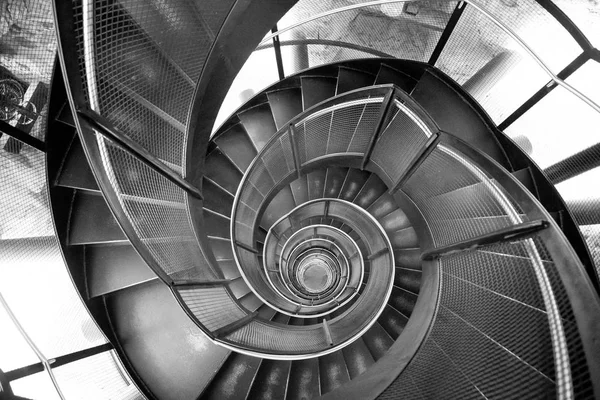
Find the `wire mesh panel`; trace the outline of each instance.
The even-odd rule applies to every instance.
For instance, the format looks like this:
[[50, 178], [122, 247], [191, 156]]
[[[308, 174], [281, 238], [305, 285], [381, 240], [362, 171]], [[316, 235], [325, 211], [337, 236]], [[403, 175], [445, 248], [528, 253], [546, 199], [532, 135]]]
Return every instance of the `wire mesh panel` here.
[[379, 137], [373, 149], [370, 160], [376, 164], [387, 174], [391, 181], [396, 182], [403, 174], [407, 170], [411, 163], [428, 140], [428, 133], [423, 130], [411, 117], [400, 103], [395, 103], [396, 111], [394, 117]]
[[[579, 226], [581, 233], [585, 239], [592, 257], [595, 264], [598, 275], [600, 276], [600, 193], [598, 193], [597, 185], [600, 180], [600, 167], [597, 167], [582, 174], [560, 183], [555, 186], [567, 204], [576, 222]], [[577, 168], [580, 162], [593, 164], [595, 161], [592, 155], [588, 157], [581, 157], [578, 161], [574, 161], [567, 166], [573, 168]], [[551, 174], [548, 178], [552, 179]]]
[[187, 211], [185, 200], [186, 193], [180, 188], [122, 148], [99, 134], [95, 134], [102, 159], [102, 165], [115, 192], [120, 205], [126, 214], [140, 242], [149, 252], [158, 267], [171, 277], [197, 278], [207, 280], [214, 279], [215, 275], [207, 264], [196, 240]]
[[247, 314], [236, 303], [224, 287], [208, 288], [187, 288], [178, 287], [177, 290], [182, 299], [189, 309], [197, 319], [205, 328], [211, 332], [235, 322], [242, 318]]
[[[437, 246], [448, 245], [511, 226], [524, 218], [517, 215], [519, 210], [515, 209], [508, 196], [491, 180], [461, 154], [440, 145], [427, 157], [405, 184], [404, 189], [420, 209], [428, 223]], [[427, 186], [422, 184], [428, 182]]]
[[[0, 120], [38, 139], [45, 140], [50, 90], [50, 86], [56, 58], [57, 41], [52, 12], [52, 2], [46, 0], [4, 2], [0, 14], [0, 85]], [[14, 139], [1, 144], [5, 150], [15, 153], [19, 153], [24, 144]]]
[[[167, 5], [159, 2], [141, 3], [130, 0], [73, 0], [73, 6], [81, 76], [91, 106], [135, 141], [160, 158], [178, 166], [182, 166], [185, 126], [195, 86], [198, 81], [207, 56], [218, 31], [226, 16], [226, 12], [220, 15], [206, 9], [206, 4], [198, 5], [186, 2], [177, 2]], [[229, 10], [233, 2], [228, 0], [219, 5], [219, 9]]]
[[546, 168], [599, 142], [597, 135], [591, 134], [593, 127], [600, 126], [600, 114], [570, 92], [561, 87], [557, 87], [547, 95], [504, 131], [510, 136], [515, 137], [521, 135], [526, 137], [531, 144], [530, 157], [542, 168]]
[[[547, 74], [518, 43], [492, 21], [471, 5], [467, 5], [435, 65], [456, 81], [477, 100], [494, 121], [499, 123], [528, 99], [551, 79]], [[517, 9], [510, 9], [511, 13], [515, 13]]]
[[314, 325], [310, 327], [284, 326], [277, 326], [259, 321], [253, 321], [227, 336], [225, 340], [235, 345], [242, 346], [249, 349], [268, 349], [274, 353], [279, 353], [290, 355], [315, 352], [329, 347], [323, 328], [319, 325]]
[[[520, 0], [516, 2], [500, 2], [492, 0], [477, 0], [475, 4], [480, 5], [487, 11], [509, 28], [525, 42], [542, 60], [553, 72], [557, 73], [582, 52], [581, 48], [567, 30], [544, 7], [534, 0]], [[547, 40], [551, 36], [551, 41]]]
[[307, 117], [296, 124], [295, 137], [297, 141], [298, 151], [301, 165], [326, 155], [350, 152], [357, 153], [364, 152], [374, 132], [383, 97], [368, 97], [370, 98], [349, 101], [331, 106]]
[[[306, 68], [356, 57], [356, 50], [362, 48], [394, 57], [427, 62], [457, 2], [441, 2], [415, 3], [401, 2], [362, 6], [323, 16], [317, 19], [313, 18], [325, 9], [321, 1], [308, 1], [300, 3], [289, 11], [277, 26], [281, 31], [293, 23], [306, 22], [280, 35], [280, 40], [283, 46], [301, 41], [321, 40], [323, 45], [322, 49], [308, 47]], [[287, 65], [293, 72], [304, 68]]]
[[116, 353], [112, 351], [102, 353], [53, 369], [53, 373], [60, 388], [62, 393], [66, 399], [83, 399], [81, 398], [100, 400], [108, 399], [123, 400], [136, 400], [145, 398], [134, 385], [124, 371], [118, 364]]

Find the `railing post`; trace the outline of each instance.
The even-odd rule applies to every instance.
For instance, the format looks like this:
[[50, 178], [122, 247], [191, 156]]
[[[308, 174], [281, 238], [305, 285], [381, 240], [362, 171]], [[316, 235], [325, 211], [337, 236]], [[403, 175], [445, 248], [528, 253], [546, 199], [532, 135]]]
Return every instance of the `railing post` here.
[[364, 170], [366, 165], [369, 160], [375, 144], [380, 135], [385, 128], [384, 124], [389, 114], [391, 106], [393, 103], [395, 89], [392, 87], [386, 94], [383, 100], [378, 117], [377, 123], [375, 127], [369, 143], [366, 150], [365, 150], [361, 164], [361, 170]]

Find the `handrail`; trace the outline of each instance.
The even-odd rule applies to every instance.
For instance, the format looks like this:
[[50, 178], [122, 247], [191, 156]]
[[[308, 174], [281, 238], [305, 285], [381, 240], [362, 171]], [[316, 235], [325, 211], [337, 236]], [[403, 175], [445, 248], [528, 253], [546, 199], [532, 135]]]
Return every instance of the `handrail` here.
[[[571, 304], [573, 304], [573, 311], [585, 352], [591, 376], [597, 376], [600, 371], [600, 344], [594, 338], [600, 327], [600, 321], [596, 318], [589, 319], [589, 315], [600, 315], [600, 301], [579, 259], [555, 221], [527, 189], [496, 162], [485, 154], [473, 148], [460, 139], [444, 132], [442, 141], [446, 146], [450, 146], [460, 152], [471, 161], [471, 165], [484, 170], [489, 177], [494, 180], [494, 186], [503, 188], [523, 210], [530, 220], [543, 220], [548, 226], [537, 234], [542, 240], [555, 264], [562, 284]], [[532, 262], [544, 299], [550, 325], [555, 364], [559, 370], [557, 380], [561, 388], [567, 388], [567, 393], [560, 393], [560, 398], [571, 398], [573, 385], [569, 363], [569, 356], [561, 317], [555, 299], [548, 299], [547, 296], [552, 296], [554, 290], [549, 281], [536, 246], [532, 239], [524, 240], [532, 257]], [[592, 380], [596, 393], [600, 393], [600, 382]], [[562, 333], [562, 338], [556, 337]]]

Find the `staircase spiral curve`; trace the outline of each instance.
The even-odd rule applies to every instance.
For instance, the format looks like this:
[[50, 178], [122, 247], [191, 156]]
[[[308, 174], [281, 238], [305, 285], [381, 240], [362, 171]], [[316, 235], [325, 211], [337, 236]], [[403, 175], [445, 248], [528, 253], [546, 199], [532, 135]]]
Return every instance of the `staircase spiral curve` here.
[[[451, 78], [428, 63], [389, 58], [342, 61], [303, 70], [266, 88], [237, 109], [208, 140], [200, 122], [210, 101], [200, 97], [202, 75], [196, 61], [180, 52], [195, 43], [182, 43], [179, 30], [160, 30], [159, 10], [147, 11], [125, 0], [90, 10], [90, 1], [77, 2], [73, 11], [60, 10], [63, 36], [69, 21], [75, 27], [76, 37], [63, 37], [63, 53], [77, 56], [62, 59], [70, 105], [75, 111], [70, 136], [56, 153], [59, 168], [52, 193], [55, 217], [64, 226], [63, 249], [72, 262], [85, 261], [81, 278], [88, 299], [98, 299], [94, 311], [110, 329], [121, 358], [146, 396], [159, 398], [260, 399], [362, 398], [545, 397], [574, 398], [594, 397], [598, 361], [594, 313], [599, 310], [595, 278], [585, 266], [590, 258], [579, 234], [565, 229], [572, 217], [558, 212], [540, 192], [559, 197], [535, 164], [499, 130], [475, 100]], [[206, 27], [181, 7], [180, 30], [202, 36]], [[264, 20], [250, 34], [258, 41], [269, 21]], [[177, 102], [160, 91], [166, 86], [180, 94]], [[283, 4], [270, 17], [281, 16], [287, 9]], [[70, 208], [59, 205], [64, 198], [72, 198]], [[117, 35], [100, 36], [119, 25]]]

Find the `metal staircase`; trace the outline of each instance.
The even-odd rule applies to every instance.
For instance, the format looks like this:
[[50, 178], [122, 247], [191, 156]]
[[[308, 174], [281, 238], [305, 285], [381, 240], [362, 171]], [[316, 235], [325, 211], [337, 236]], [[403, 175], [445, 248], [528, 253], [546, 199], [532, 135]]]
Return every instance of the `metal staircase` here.
[[[211, 126], [229, 83], [253, 47], [293, 4], [279, 4], [263, 14], [264, 2], [207, 3], [201, 11], [187, 2], [143, 5], [128, 1], [56, 3], [60, 62], [50, 102], [64, 106], [54, 114], [48, 139], [48, 176], [55, 229], [75, 286], [140, 391], [147, 398], [266, 399], [356, 398], [593, 398], [598, 395], [600, 310], [598, 273], [574, 217], [542, 170], [497, 127], [497, 123], [460, 84], [430, 63], [387, 57], [334, 61], [284, 77], [243, 103], [209, 138]], [[257, 24], [238, 26], [255, 15]]]

